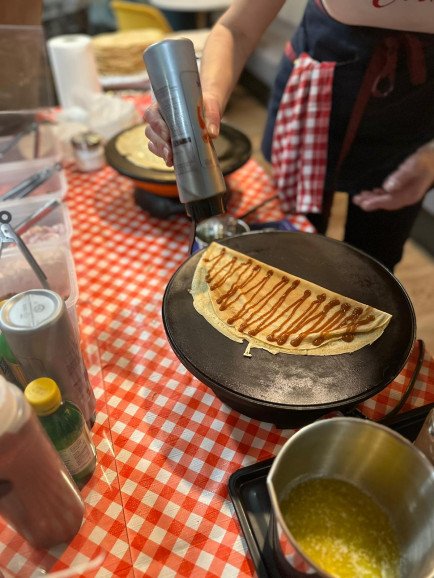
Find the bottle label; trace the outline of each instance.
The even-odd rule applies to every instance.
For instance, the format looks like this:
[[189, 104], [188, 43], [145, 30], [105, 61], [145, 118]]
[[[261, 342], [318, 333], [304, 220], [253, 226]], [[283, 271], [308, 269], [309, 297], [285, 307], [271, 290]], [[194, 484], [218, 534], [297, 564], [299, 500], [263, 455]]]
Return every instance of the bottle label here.
[[91, 441], [87, 427], [85, 426], [80, 435], [69, 447], [63, 450], [59, 450], [59, 453], [62, 459], [71, 475], [77, 475], [88, 467], [94, 459], [95, 455], [93, 445]]

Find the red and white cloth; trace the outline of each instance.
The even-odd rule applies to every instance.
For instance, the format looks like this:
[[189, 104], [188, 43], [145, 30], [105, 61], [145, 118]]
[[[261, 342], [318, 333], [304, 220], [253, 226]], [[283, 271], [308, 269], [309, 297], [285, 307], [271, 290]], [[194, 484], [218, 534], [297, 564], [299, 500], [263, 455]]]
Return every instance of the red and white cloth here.
[[286, 213], [316, 213], [321, 212], [327, 161], [329, 121], [332, 103], [332, 90], [335, 62], [319, 62], [313, 59], [306, 53], [302, 53], [295, 61], [293, 70], [284, 91], [276, 119], [272, 149], [272, 162], [274, 183], [281, 200], [282, 210]]
[[[168, 343], [161, 315], [161, 305], [165, 289], [173, 274], [186, 259], [190, 223], [185, 217], [163, 220], [151, 216], [134, 204], [134, 182], [108, 167], [93, 173], [80, 173], [70, 166], [66, 171], [69, 188], [66, 198], [73, 226], [72, 247], [78, 280], [80, 325], [85, 359], [97, 400], [97, 420], [91, 432], [97, 451], [98, 462], [94, 475], [82, 491], [86, 506], [85, 520], [78, 534], [70, 543], [46, 551], [33, 549], [10, 527], [0, 520], [0, 570], [6, 578], [32, 578], [73, 569], [78, 578], [251, 578], [256, 572], [228, 492], [228, 477], [240, 468], [275, 456], [292, 432], [242, 415], [227, 406], [183, 367]], [[275, 194], [271, 182], [264, 170], [252, 159], [227, 179], [231, 192], [231, 214], [239, 214]], [[417, 347], [401, 373], [388, 387], [358, 408], [371, 419], [377, 419], [392, 409], [402, 397], [416, 363]], [[422, 369], [402, 411], [434, 402], [434, 359], [425, 351]], [[278, 202], [263, 206], [251, 219], [264, 221], [282, 218]], [[309, 221], [300, 215], [289, 219], [300, 231], [313, 231]]]

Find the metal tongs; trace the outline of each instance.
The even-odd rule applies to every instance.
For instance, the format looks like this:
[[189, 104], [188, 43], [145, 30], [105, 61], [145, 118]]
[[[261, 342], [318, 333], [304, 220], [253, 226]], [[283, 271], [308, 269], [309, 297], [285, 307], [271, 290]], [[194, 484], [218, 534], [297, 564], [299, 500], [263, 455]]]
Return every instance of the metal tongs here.
[[7, 211], [0, 211], [0, 256], [1, 258], [2, 249], [4, 244], [9, 244], [14, 243], [19, 249], [38, 278], [43, 288], [50, 289], [47, 278], [46, 276], [20, 236], [18, 235], [10, 224], [11, 220], [11, 214]]
[[7, 201], [7, 200], [24, 198], [39, 186], [50, 178], [56, 171], [60, 171], [62, 167], [61, 163], [57, 162], [50, 167], [42, 169], [36, 173], [21, 182], [9, 190], [4, 194], [0, 196], [0, 201]]
[[[36, 138], [35, 149], [38, 145], [37, 141], [39, 136], [38, 133], [38, 122], [33, 121], [22, 130], [15, 135], [14, 135], [12, 139], [0, 148], [0, 159], [2, 159], [6, 154], [8, 152], [15, 147], [16, 144], [20, 141], [22, 137], [34, 131], [35, 131], [35, 140]], [[34, 155], [37, 156], [37, 154]]]

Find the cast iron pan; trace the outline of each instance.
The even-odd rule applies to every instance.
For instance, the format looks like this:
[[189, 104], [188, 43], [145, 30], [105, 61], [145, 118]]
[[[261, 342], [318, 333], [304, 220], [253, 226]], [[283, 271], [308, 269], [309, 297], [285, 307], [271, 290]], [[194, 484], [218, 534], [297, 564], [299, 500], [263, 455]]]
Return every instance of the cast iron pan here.
[[[222, 173], [226, 176], [239, 168], [247, 162], [251, 155], [251, 143], [247, 136], [238, 130], [226, 124], [222, 123], [219, 137], [214, 142]], [[161, 171], [154, 169], [149, 169], [135, 165], [117, 151], [116, 142], [120, 135], [131, 130], [136, 127], [131, 127], [109, 139], [105, 147], [105, 152], [107, 163], [123, 175], [134, 179], [140, 181], [160, 183], [176, 183], [175, 175], [174, 171]]]
[[163, 300], [163, 321], [170, 344], [183, 365], [197, 378], [212, 389], [221, 400], [231, 407], [248, 416], [273, 423], [279, 427], [299, 427], [333, 410], [345, 411], [379, 392], [399, 374], [407, 359], [415, 339], [415, 315], [411, 301], [399, 281], [376, 260], [344, 243], [320, 235], [297, 232], [255, 232], [223, 240], [222, 244], [336, 292], [390, 313], [393, 317], [382, 336], [372, 344], [350, 354], [323, 356], [273, 355], [264, 350], [252, 349], [252, 359], [243, 356], [246, 345], [233, 342], [218, 332], [200, 315], [195, 311], [189, 290], [195, 269], [203, 251], [192, 256], [177, 270], [167, 286]]

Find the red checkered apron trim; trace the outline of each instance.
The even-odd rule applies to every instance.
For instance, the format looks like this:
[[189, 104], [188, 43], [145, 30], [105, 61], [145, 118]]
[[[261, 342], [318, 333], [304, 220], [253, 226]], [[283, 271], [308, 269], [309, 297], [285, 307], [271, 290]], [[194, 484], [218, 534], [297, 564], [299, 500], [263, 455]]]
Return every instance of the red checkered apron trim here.
[[279, 108], [274, 129], [271, 160], [275, 185], [281, 200], [282, 210], [286, 213], [321, 213], [322, 200], [327, 163], [329, 121], [332, 104], [332, 88], [335, 62], [317, 62], [305, 53], [301, 53], [294, 63], [294, 67], [283, 94]]

